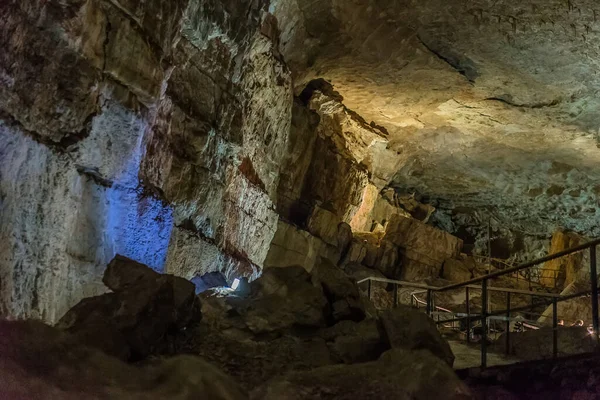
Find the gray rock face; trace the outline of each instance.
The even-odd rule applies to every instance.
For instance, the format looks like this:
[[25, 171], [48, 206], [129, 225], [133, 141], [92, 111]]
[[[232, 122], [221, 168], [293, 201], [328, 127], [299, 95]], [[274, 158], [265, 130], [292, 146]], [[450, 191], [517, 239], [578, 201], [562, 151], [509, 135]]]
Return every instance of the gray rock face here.
[[84, 297], [102, 294], [106, 289], [100, 284], [103, 268], [118, 253], [159, 270], [189, 278], [211, 272], [222, 272], [230, 282], [237, 276], [257, 277], [278, 224], [275, 204], [280, 164], [288, 139], [293, 98], [289, 73], [274, 46], [278, 40], [272, 16], [267, 18], [264, 1], [250, 4], [225, 4], [219, 0], [185, 0], [168, 2], [94, 1], [86, 2], [3, 2], [0, 6], [0, 43], [5, 50], [0, 57], [0, 190], [3, 216], [0, 220], [0, 312], [17, 317], [36, 317], [53, 322]]
[[401, 305], [396, 308], [383, 312], [381, 316], [381, 320], [390, 344], [392, 348], [401, 348], [413, 350], [420, 349], [426, 349], [439, 358], [452, 366], [454, 361], [454, 356], [448, 344], [441, 336], [434, 322], [424, 313], [406, 306]]

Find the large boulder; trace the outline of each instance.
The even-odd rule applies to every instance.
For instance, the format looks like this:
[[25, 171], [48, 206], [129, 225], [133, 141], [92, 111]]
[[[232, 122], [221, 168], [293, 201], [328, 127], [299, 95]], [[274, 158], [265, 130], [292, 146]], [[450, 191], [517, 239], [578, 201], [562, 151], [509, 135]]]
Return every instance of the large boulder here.
[[269, 382], [252, 392], [251, 400], [284, 400], [341, 399], [345, 400], [356, 399], [400, 399], [404, 400], [457, 399], [473, 399], [470, 391], [449, 366], [424, 349], [417, 350], [392, 349], [381, 356], [377, 361], [359, 364], [326, 366], [305, 372], [295, 372]]
[[220, 400], [243, 400], [248, 398], [246, 394], [233, 379], [199, 357], [182, 356], [146, 363], [142, 366], [132, 366], [93, 348], [83, 346], [70, 334], [35, 321], [22, 321], [16, 322], [0, 321], [0, 399], [48, 399], [52, 400], [101, 399], [183, 399], [198, 398]]
[[452, 366], [454, 361], [454, 355], [449, 345], [442, 337], [438, 331], [435, 323], [424, 313], [400, 304], [397, 308], [385, 311], [381, 315], [381, 321], [390, 344], [392, 348], [400, 348], [412, 350], [421, 349], [426, 349], [436, 356], [445, 361], [448, 365]]
[[312, 234], [320, 238], [329, 245], [338, 247], [338, 227], [342, 221], [337, 214], [319, 206], [315, 206], [312, 211], [307, 223], [307, 230]]
[[322, 258], [321, 261], [312, 272], [312, 281], [315, 286], [322, 288], [326, 296], [332, 307], [332, 315], [335, 321], [349, 319], [359, 321], [365, 317], [364, 307], [361, 300], [359, 290], [356, 281], [351, 278], [341, 269], [326, 259]]
[[141, 359], [153, 353], [167, 333], [185, 328], [200, 321], [201, 313], [199, 301], [195, 294], [195, 286], [187, 280], [169, 275], [161, 275], [141, 264], [118, 255], [109, 265], [104, 276], [104, 282], [115, 292], [84, 299], [68, 311], [58, 322], [57, 327], [66, 330], [88, 345], [93, 346], [122, 359]]
[[381, 239], [382, 234], [366, 232], [355, 233], [348, 250], [341, 264], [344, 265], [351, 263], [361, 263], [366, 266], [377, 270], [390, 279], [399, 279], [401, 270], [400, 265], [401, 264], [400, 255], [398, 247], [391, 242], [386, 240]]
[[471, 270], [464, 260], [453, 259], [448, 259], [444, 262], [441, 273], [441, 277], [450, 281], [458, 283], [463, 282], [470, 280], [473, 276], [472, 268]]
[[[424, 276], [439, 276], [442, 265], [445, 260], [459, 257], [463, 244], [462, 240], [450, 234], [412, 218], [407, 218], [400, 215], [393, 215], [387, 227], [385, 238], [402, 249], [404, 257], [403, 262], [403, 280], [415, 280]], [[418, 273], [420, 269], [424, 270], [422, 274]]]
[[251, 284], [251, 294], [249, 298], [230, 302], [243, 319], [248, 328], [255, 333], [271, 332], [285, 330], [295, 326], [314, 327], [325, 326], [328, 303], [322, 288], [311, 283], [311, 276], [300, 266], [295, 267], [265, 269], [262, 276]]
[[283, 268], [295, 266], [302, 266], [306, 271], [311, 272], [321, 256], [331, 259], [333, 262], [337, 262], [339, 258], [339, 252], [336, 246], [327, 243], [318, 237], [312, 234], [286, 222], [279, 220], [276, 232], [270, 245], [270, 247], [263, 265], [265, 269], [270, 268]]
[[[540, 283], [546, 287], [557, 288], [565, 288], [576, 280], [583, 266], [583, 251], [572, 254], [549, 261], [543, 264], [540, 273]], [[581, 236], [573, 232], [559, 230], [553, 233], [548, 254], [554, 254], [577, 246], [581, 244], [585, 241]]]
[[327, 328], [320, 332], [320, 337], [324, 338], [327, 342], [331, 353], [334, 358], [344, 363], [349, 364], [371, 361], [376, 360], [384, 351], [389, 349], [389, 344], [381, 329], [380, 325], [376, 319], [366, 319], [360, 322], [347, 321], [342, 321], [331, 327]]

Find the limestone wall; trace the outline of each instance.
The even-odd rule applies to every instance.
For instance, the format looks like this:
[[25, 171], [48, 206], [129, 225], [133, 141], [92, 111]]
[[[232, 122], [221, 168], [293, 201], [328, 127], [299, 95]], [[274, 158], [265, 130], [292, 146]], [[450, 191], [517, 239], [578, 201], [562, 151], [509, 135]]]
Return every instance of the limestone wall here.
[[290, 76], [275, 47], [278, 37], [276, 25], [268, 16], [265, 2], [224, 2], [216, 0], [128, 1], [79, 0], [72, 2], [7, 1], [0, 5], [0, 223], [0, 314], [15, 317], [39, 317], [53, 322], [82, 297], [104, 291], [98, 283], [106, 263], [118, 252], [161, 271], [172, 272], [189, 278], [219, 269], [232, 279], [234, 275], [257, 276], [277, 226], [275, 205], [280, 163], [287, 141], [291, 118], [292, 96]]

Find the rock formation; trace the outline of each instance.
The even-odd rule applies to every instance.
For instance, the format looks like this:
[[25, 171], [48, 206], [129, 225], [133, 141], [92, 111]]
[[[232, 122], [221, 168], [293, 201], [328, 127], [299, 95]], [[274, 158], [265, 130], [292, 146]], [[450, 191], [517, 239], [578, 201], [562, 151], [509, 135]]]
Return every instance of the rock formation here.
[[[9, 320], [35, 319], [54, 326], [0, 321], [8, 336], [0, 345], [17, 348], [0, 365], [14, 382], [36, 381], [30, 389], [12, 385], [6, 395], [58, 397], [62, 386], [67, 398], [89, 384], [89, 397], [136, 397], [151, 378], [159, 380], [156, 398], [210, 393], [216, 398], [300, 399], [318, 396], [428, 398], [444, 393], [451, 398], [470, 397], [451, 370], [454, 355], [429, 318], [405, 306], [424, 294], [388, 281], [401, 280], [437, 286], [466, 281], [493, 270], [479, 256], [517, 262], [572, 247], [600, 234], [600, 172], [597, 59], [600, 12], [592, 0], [455, 1], [239, 0], [70, 0], [6, 0], [0, 3], [0, 317]], [[587, 284], [585, 253], [541, 265], [538, 289], [571, 292]], [[438, 294], [435, 304], [465, 311], [463, 291]], [[111, 373], [105, 380], [82, 376], [81, 368], [100, 373], [106, 366], [137, 381], [131, 386]], [[560, 315], [590, 314], [590, 307], [577, 300], [561, 303]], [[490, 282], [495, 285], [530, 290], [531, 285], [507, 276]], [[53, 364], [60, 349], [73, 344], [73, 365]], [[370, 283], [370, 302], [358, 281], [371, 277], [380, 279]], [[502, 292], [489, 295], [492, 308], [505, 303]], [[472, 292], [471, 311], [481, 310], [481, 296]], [[158, 359], [185, 353], [207, 359]], [[203, 371], [197, 381], [185, 374], [186, 367]], [[528, 304], [529, 299], [515, 294], [512, 305]], [[47, 341], [32, 333], [36, 326], [48, 334]], [[374, 373], [386, 382], [380, 385], [369, 383]], [[541, 324], [549, 321], [549, 310], [542, 311]], [[32, 377], [48, 363], [52, 368]]]
[[[147, 267], [118, 255], [109, 265], [104, 275], [104, 282], [114, 293], [85, 299], [67, 312], [55, 328], [34, 321], [16, 322], [0, 321], [0, 380], [0, 397], [19, 397], [75, 398], [77, 394], [92, 398], [107, 396], [114, 398], [187, 398], [191, 396], [214, 399], [247, 399], [249, 392], [252, 399], [291, 398], [313, 398], [323, 391], [341, 399], [362, 394], [398, 398], [471, 398], [469, 390], [451, 370], [454, 355], [432, 321], [424, 314], [406, 307], [397, 308], [379, 316], [359, 293], [355, 283], [336, 266], [325, 262], [309, 275], [302, 267], [271, 268], [251, 284], [247, 296], [203, 294], [201, 319], [200, 300], [194, 293], [193, 284], [181, 278], [158, 274]], [[122, 361], [143, 361], [135, 366]]]

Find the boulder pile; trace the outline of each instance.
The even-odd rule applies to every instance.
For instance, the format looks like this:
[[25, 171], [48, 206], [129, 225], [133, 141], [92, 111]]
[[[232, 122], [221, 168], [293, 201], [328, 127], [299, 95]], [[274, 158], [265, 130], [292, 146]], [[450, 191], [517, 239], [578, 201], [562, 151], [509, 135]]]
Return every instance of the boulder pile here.
[[197, 297], [193, 283], [177, 277], [158, 274], [145, 266], [118, 255], [107, 267], [103, 281], [113, 292], [83, 300], [69, 311], [54, 328], [35, 322], [1, 322], [0, 375], [6, 378], [0, 396], [35, 397], [49, 392], [48, 398], [75, 398], [83, 393], [90, 398], [141, 398], [145, 389], [145, 398], [270, 399], [305, 399], [326, 397], [334, 399], [364, 398], [417, 399], [442, 398], [457, 399], [470, 398], [469, 391], [452, 370], [453, 354], [431, 320], [424, 314], [403, 305], [380, 314], [360, 293], [356, 282], [341, 269], [325, 258], [319, 258], [311, 274], [301, 267], [269, 268], [243, 292], [206, 291]]

